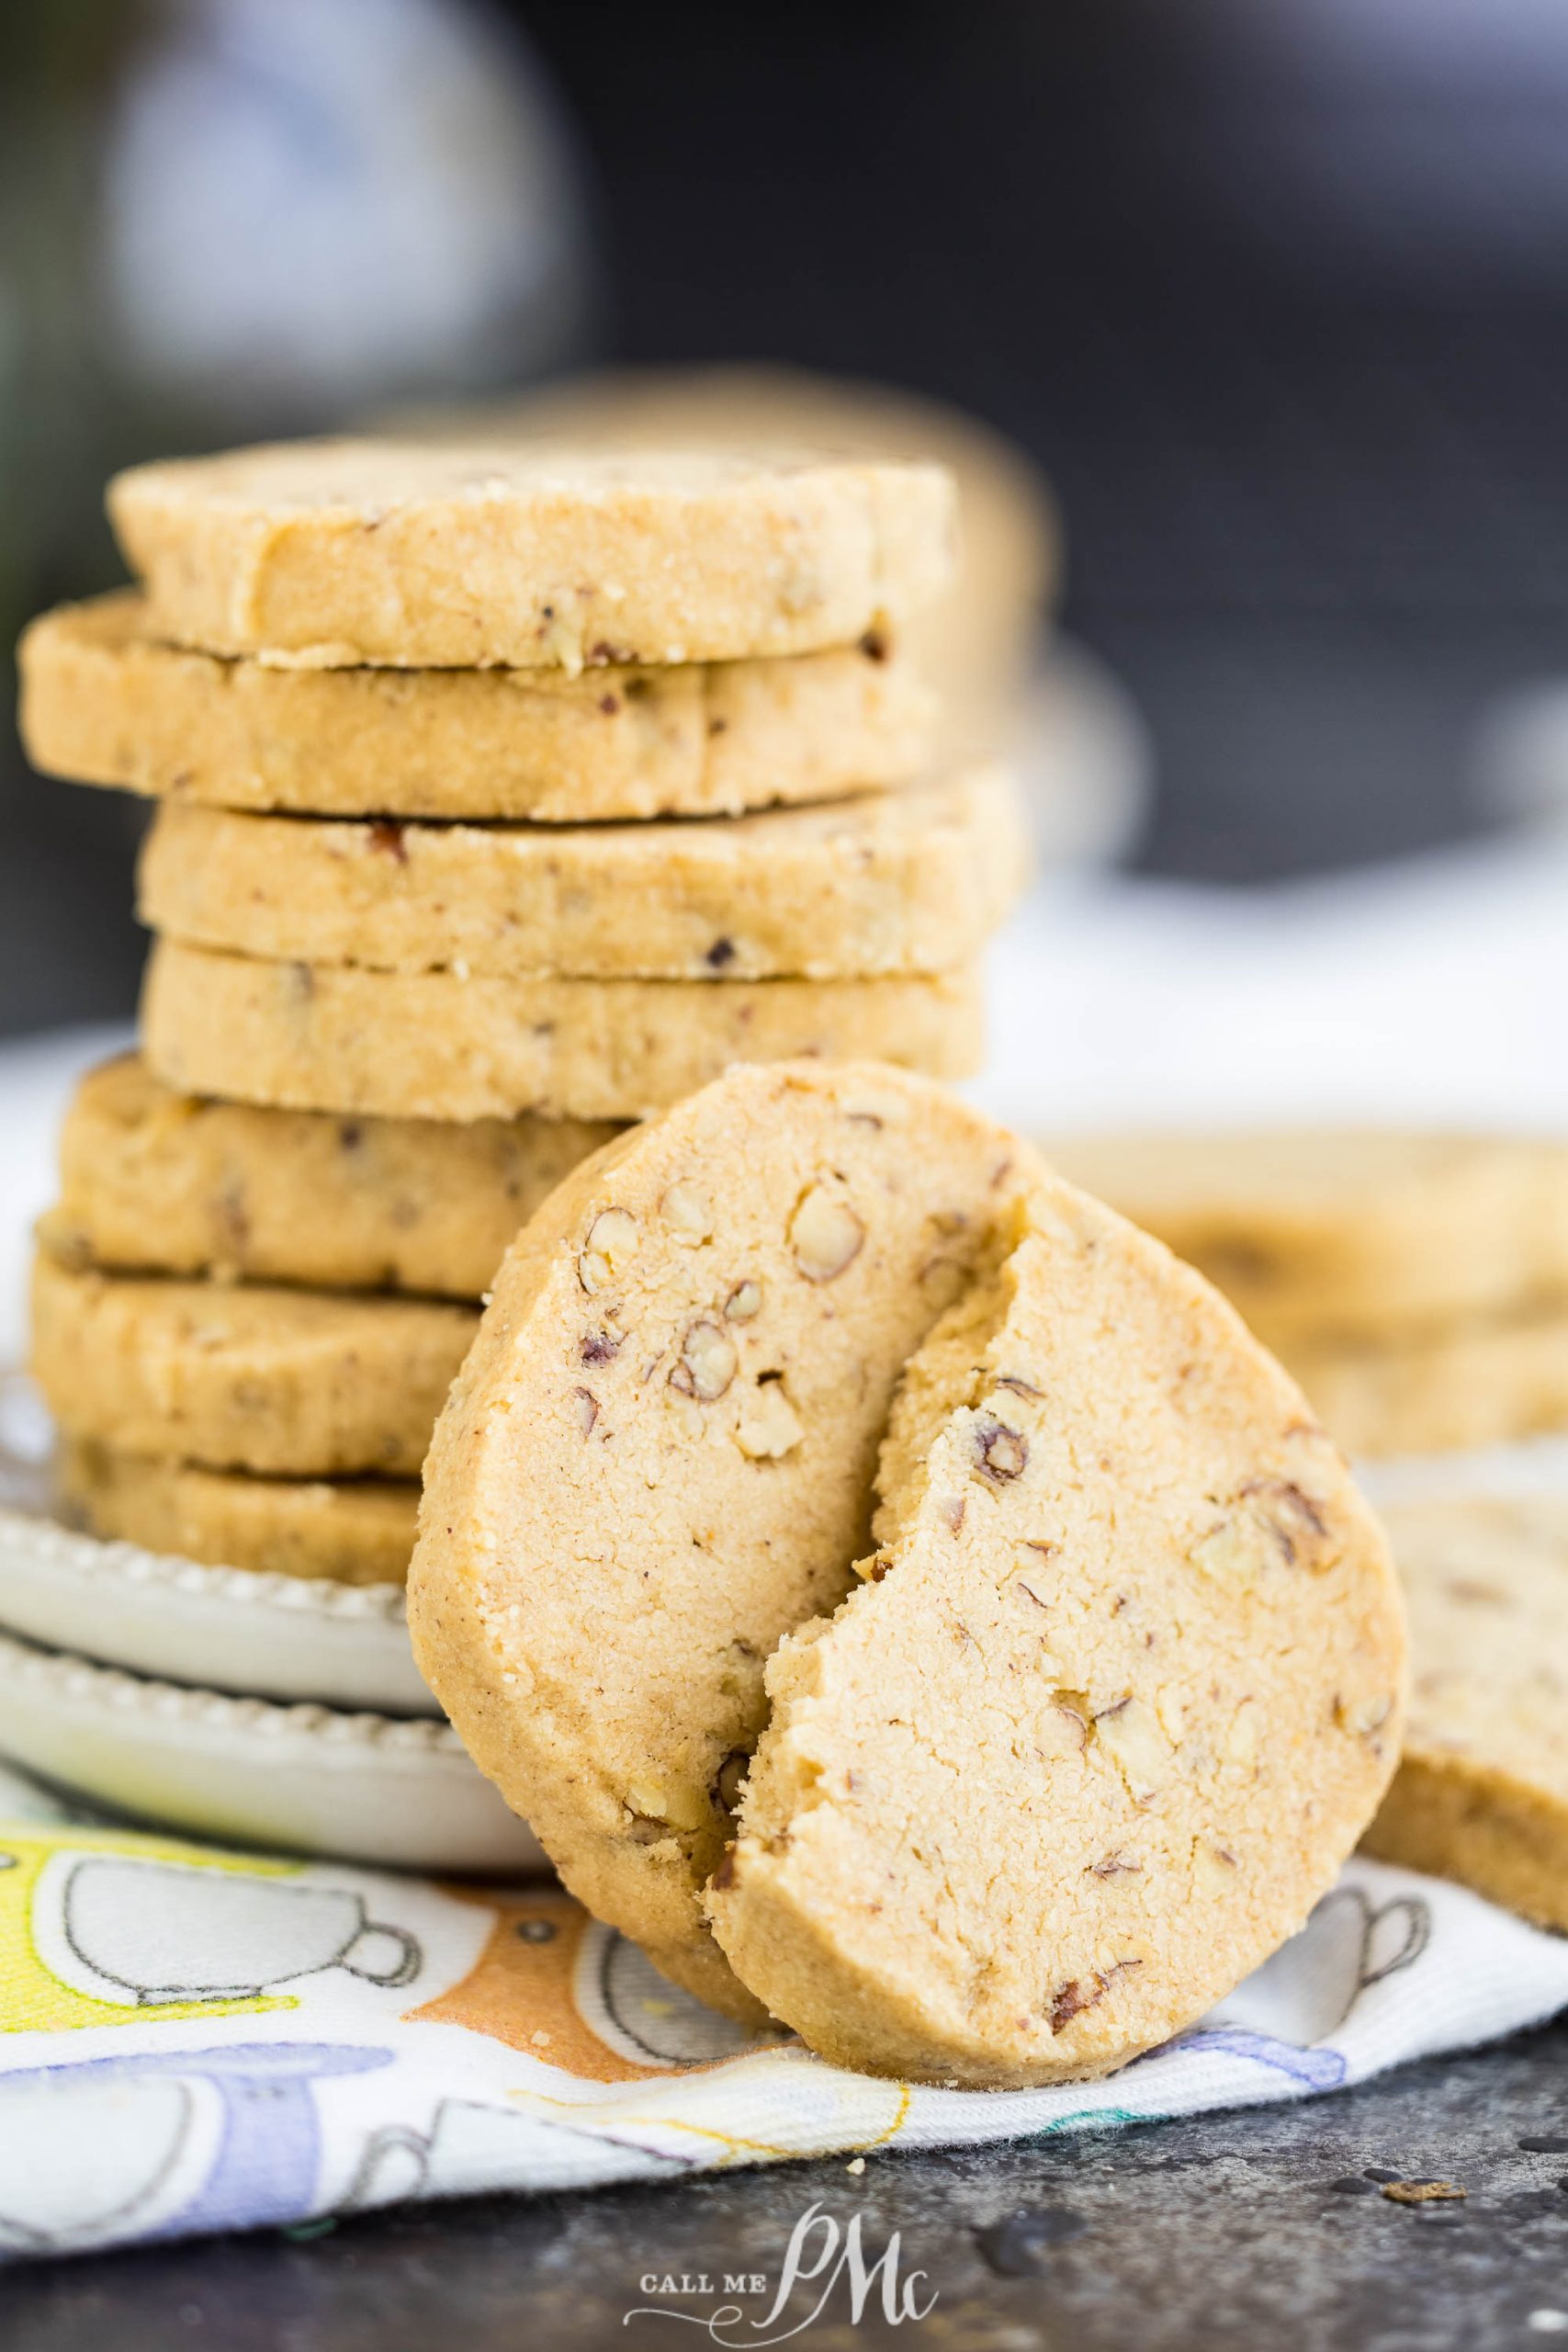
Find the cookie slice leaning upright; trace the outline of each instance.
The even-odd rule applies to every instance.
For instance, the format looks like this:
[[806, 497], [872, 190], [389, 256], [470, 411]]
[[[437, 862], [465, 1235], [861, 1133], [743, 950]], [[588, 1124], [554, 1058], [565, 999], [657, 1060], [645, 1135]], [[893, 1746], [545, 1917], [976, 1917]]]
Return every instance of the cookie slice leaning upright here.
[[899, 1372], [938, 1317], [996, 1253], [1016, 1202], [1040, 1168], [1026, 1148], [937, 1086], [874, 1064], [739, 1066], [662, 1118], [609, 1145], [565, 1180], [514, 1243], [431, 1449], [409, 1614], [420, 1666], [479, 1765], [532, 1824], [567, 1883], [594, 1912], [640, 1942], [667, 1973], [734, 2015], [761, 2018], [708, 1936], [700, 1894], [735, 1828], [729, 1809], [764, 1717], [763, 1664], [784, 1634], [842, 1599], [866, 1542], [876, 1454]]
[[1381, 1532], [1298, 1391], [1202, 1278], [1089, 1196], [1049, 1178], [1021, 1209], [1011, 1253], [949, 1311], [907, 1371], [881, 1454], [875, 1552], [848, 1601], [783, 1644], [765, 1678], [771, 1710], [739, 1804], [739, 1837], [707, 1896], [715, 1933], [740, 1979], [823, 2056], [861, 2069], [987, 2087], [1100, 2075], [1190, 2024], [1300, 1925], [1372, 1815], [1398, 1758], [1404, 1673], [1401, 1602]]

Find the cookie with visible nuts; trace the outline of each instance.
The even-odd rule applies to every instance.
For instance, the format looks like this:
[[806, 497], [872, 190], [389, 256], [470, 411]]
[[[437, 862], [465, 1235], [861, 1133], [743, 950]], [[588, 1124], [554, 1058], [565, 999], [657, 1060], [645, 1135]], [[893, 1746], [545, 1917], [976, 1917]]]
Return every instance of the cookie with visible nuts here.
[[428, 1300], [125, 1275], [65, 1265], [45, 1250], [36, 1260], [32, 1295], [32, 1371], [59, 1425], [71, 1435], [121, 1451], [271, 1475], [310, 1477], [361, 1473], [410, 1477], [418, 1474], [434, 1423], [479, 1318], [472, 1307]]
[[75, 1090], [61, 1135], [61, 1199], [44, 1216], [39, 1233], [56, 1256], [105, 1268], [285, 1283], [344, 1290], [390, 1290], [478, 1300], [517, 1230], [566, 1172], [619, 1132], [616, 1125], [526, 1117], [458, 1124], [279, 1110], [186, 1094], [162, 1085], [139, 1055], [125, 1055], [88, 1073]]
[[450, 972], [389, 973], [240, 957], [163, 939], [151, 956], [142, 1003], [142, 1050], [158, 1077], [176, 1089], [286, 1107], [457, 1121], [534, 1114], [588, 1121], [635, 1119], [676, 1102], [736, 1062], [873, 1055], [942, 1077], [966, 1077], [977, 1065], [981, 1029], [978, 973], [973, 965], [944, 974], [753, 981], [519, 979]]
[[689, 450], [589, 453], [534, 446], [342, 439], [265, 446], [129, 469], [109, 484], [109, 515], [130, 567], [144, 580], [153, 628], [178, 643], [293, 664], [557, 668], [719, 661], [843, 646], [930, 602], [952, 576], [955, 495], [952, 476], [940, 465], [783, 451], [772, 454]]
[[1568, 1930], [1568, 1495], [1546, 1493], [1495, 1496], [1460, 1494], [1384, 1506], [1383, 1516], [1410, 1606], [1414, 1672], [1410, 1722], [1398, 1774], [1362, 1844], [1375, 1856], [1461, 1882], [1544, 1927]]
[[1101, 2075], [1190, 2024], [1301, 1924], [1370, 1819], [1397, 1759], [1404, 1701], [1404, 1628], [1398, 1589], [1378, 1525], [1295, 1388], [1204, 1280], [1097, 1203], [1050, 1178], [1021, 1205], [1006, 1261], [960, 1297], [908, 1366], [881, 1452], [874, 1550], [843, 1605], [786, 1637], [766, 1668], [768, 1716], [739, 1801], [738, 1838], [706, 1893], [712, 1930], [741, 1981], [825, 2058], [863, 2071], [997, 2088]]
[[707, 1936], [699, 1895], [732, 1830], [729, 1808], [763, 1716], [762, 1668], [783, 1633], [841, 1598], [867, 1537], [874, 1459], [897, 1373], [934, 1320], [995, 1246], [1009, 1208], [1036, 1165], [1026, 1148], [942, 1090], [881, 1066], [739, 1067], [656, 1122], [628, 1134], [571, 1174], [513, 1244], [432, 1448], [410, 1589], [410, 1622], [420, 1666], [477, 1760], [532, 1824], [573, 1892], [644, 1946], [668, 1973], [732, 2014], [761, 2016]]
[[719, 824], [683, 821], [566, 827], [328, 821], [171, 805], [161, 808], [141, 852], [138, 911], [149, 928], [193, 944], [265, 958], [412, 973], [441, 969], [494, 976], [746, 980], [942, 971], [971, 958], [999, 924], [1028, 876], [1025, 829], [1016, 787], [999, 769], [977, 769], [892, 794], [867, 794], [827, 807], [767, 810]]
[[419, 1488], [415, 1480], [357, 1478], [304, 1480], [222, 1471], [66, 1439], [56, 1464], [56, 1487], [68, 1511], [101, 1539], [129, 1541], [153, 1552], [248, 1571], [359, 1585], [404, 1583], [414, 1540]]
[[539, 669], [288, 670], [169, 645], [152, 634], [142, 598], [124, 591], [48, 613], [29, 626], [18, 648], [22, 727], [30, 760], [44, 772], [196, 805], [344, 817], [590, 821], [727, 814], [900, 783], [927, 765], [934, 702], [889, 639], [773, 661], [592, 669], [574, 678]]

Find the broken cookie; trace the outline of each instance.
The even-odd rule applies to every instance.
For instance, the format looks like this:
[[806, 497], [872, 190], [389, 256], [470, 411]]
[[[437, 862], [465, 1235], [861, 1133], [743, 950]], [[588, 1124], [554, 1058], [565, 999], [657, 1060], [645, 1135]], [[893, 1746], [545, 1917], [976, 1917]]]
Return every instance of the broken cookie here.
[[1400, 1599], [1378, 1525], [1293, 1385], [1201, 1277], [1087, 1195], [1047, 1179], [1020, 1210], [1006, 1262], [976, 1279], [909, 1363], [881, 1452], [874, 1540], [858, 1591], [782, 1643], [765, 1674], [769, 1715], [740, 1796], [738, 1839], [707, 1890], [709, 1921], [737, 1976], [823, 2056], [863, 2071], [996, 2088], [1103, 2074], [1190, 2025], [1300, 1926], [1371, 1818], [1397, 1760], [1404, 1679]]
[[883, 1066], [739, 1066], [660, 1119], [611, 1145], [570, 1175], [514, 1243], [432, 1448], [410, 1590], [410, 1623], [421, 1668], [479, 1765], [532, 1824], [571, 1891], [646, 1948], [662, 1970], [721, 2008], [760, 2021], [764, 2008], [734, 1977], [703, 1920], [701, 1893], [733, 1833], [733, 1799], [764, 1717], [763, 1665], [784, 1634], [840, 1601], [867, 1544], [876, 1453], [899, 1372], [944, 1307], [997, 1250], [1012, 1204], [1039, 1170], [1028, 1148], [942, 1089]]

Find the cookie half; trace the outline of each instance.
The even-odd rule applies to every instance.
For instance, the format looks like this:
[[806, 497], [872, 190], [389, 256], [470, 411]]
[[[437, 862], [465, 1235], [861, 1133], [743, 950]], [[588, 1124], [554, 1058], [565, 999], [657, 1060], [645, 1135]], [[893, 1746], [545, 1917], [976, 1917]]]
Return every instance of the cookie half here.
[[32, 1295], [32, 1371], [56, 1420], [66, 1432], [120, 1452], [173, 1457], [213, 1467], [312, 1477], [355, 1473], [416, 1476], [434, 1422], [478, 1322], [476, 1310], [452, 1304], [169, 1279], [143, 1279], [65, 1265], [43, 1250], [36, 1260]]
[[632, 1120], [677, 1102], [738, 1061], [874, 1056], [941, 1077], [967, 1077], [977, 1067], [982, 1033], [978, 974], [970, 967], [951, 973], [831, 980], [695, 981], [517, 979], [448, 972], [398, 974], [243, 957], [161, 939], [149, 963], [141, 1015], [143, 1051], [159, 1078], [177, 1089], [288, 1107], [459, 1121], [531, 1114], [583, 1120]]
[[740, 1980], [823, 2056], [858, 2070], [997, 2088], [1102, 2074], [1190, 2025], [1300, 1926], [1369, 1821], [1398, 1758], [1404, 1669], [1400, 1598], [1380, 1529], [1295, 1388], [1203, 1280], [1100, 1204], [1052, 1180], [1028, 1199], [1007, 1261], [952, 1309], [908, 1367], [881, 1454], [875, 1551], [843, 1606], [786, 1638], [765, 1674], [770, 1713], [740, 1797], [738, 1838], [706, 1898], [714, 1932]]
[[942, 466], [783, 452], [773, 455], [688, 451], [594, 454], [532, 446], [340, 439], [274, 445], [132, 469], [109, 484], [108, 514], [130, 567], [143, 580], [158, 633], [221, 654], [259, 654], [294, 664], [562, 668], [781, 656], [844, 644], [926, 604], [951, 577], [955, 503], [953, 479]]
[[840, 1599], [866, 1542], [875, 1453], [900, 1367], [990, 1249], [1032, 1163], [1026, 1148], [943, 1091], [885, 1067], [742, 1067], [585, 1163], [553, 1195], [514, 1243], [432, 1448], [408, 1603], [417, 1660], [475, 1758], [535, 1828], [568, 1883], [594, 1912], [638, 1940], [671, 1976], [734, 2015], [761, 2016], [708, 1937], [699, 1897], [733, 1827], [728, 1810], [764, 1713], [763, 1666], [782, 1634]]
[[679, 820], [565, 829], [321, 820], [168, 805], [161, 808], [141, 852], [138, 911], [148, 927], [192, 944], [264, 958], [412, 973], [436, 970], [507, 977], [726, 980], [940, 972], [970, 960], [1002, 921], [1028, 877], [1028, 839], [1016, 787], [1002, 771], [987, 768], [894, 794], [862, 796], [829, 807], [773, 810], [720, 822]]
[[299, 1480], [210, 1470], [197, 1465], [67, 1440], [55, 1468], [61, 1498], [90, 1532], [107, 1540], [127, 1540], [152, 1552], [254, 1572], [360, 1585], [404, 1582], [414, 1539], [419, 1491], [417, 1482], [390, 1479]]
[[1224, 1134], [1081, 1136], [1050, 1147], [1054, 1163], [1210, 1275], [1270, 1347], [1404, 1336], [1538, 1297], [1568, 1299], [1568, 1148], [1540, 1139], [1398, 1130], [1278, 1129]]
[[129, 590], [56, 610], [31, 623], [18, 648], [22, 731], [30, 760], [46, 773], [200, 805], [331, 816], [579, 821], [734, 813], [904, 782], [925, 767], [934, 722], [933, 701], [886, 632], [870, 632], [860, 644], [774, 661], [593, 670], [577, 677], [535, 669], [294, 671], [173, 646], [153, 633], [143, 598]]
[[528, 1117], [459, 1125], [269, 1109], [186, 1094], [163, 1085], [134, 1053], [106, 1063], [83, 1079], [68, 1109], [61, 1138], [61, 1197], [39, 1228], [55, 1256], [114, 1270], [224, 1276], [344, 1290], [393, 1290], [478, 1300], [517, 1230], [566, 1172], [620, 1131], [616, 1125]]
[[1364, 1841], [1367, 1852], [1459, 1881], [1547, 1928], [1568, 1928], [1568, 1497], [1461, 1498], [1392, 1506], [1383, 1513], [1409, 1602], [1414, 1663], [1411, 1716], [1399, 1773]]

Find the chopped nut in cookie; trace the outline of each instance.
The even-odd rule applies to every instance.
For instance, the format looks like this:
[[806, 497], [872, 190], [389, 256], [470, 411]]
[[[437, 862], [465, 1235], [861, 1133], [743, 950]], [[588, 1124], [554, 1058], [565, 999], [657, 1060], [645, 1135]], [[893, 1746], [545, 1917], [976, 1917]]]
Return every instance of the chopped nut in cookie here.
[[808, 1281], [824, 1283], [840, 1275], [858, 1255], [864, 1239], [864, 1226], [848, 1203], [820, 1182], [806, 1192], [795, 1209], [790, 1224], [790, 1239], [796, 1265]]
[[1261, 1514], [1288, 1564], [1318, 1571], [1332, 1564], [1337, 1549], [1322, 1507], [1294, 1482], [1272, 1476], [1249, 1480], [1238, 1490]]
[[695, 1245], [706, 1240], [714, 1231], [714, 1217], [711, 1204], [700, 1189], [690, 1183], [677, 1182], [665, 1191], [660, 1205], [663, 1221], [680, 1239]]
[[752, 1460], [777, 1460], [788, 1454], [802, 1442], [804, 1428], [780, 1381], [764, 1378], [743, 1405], [736, 1426], [736, 1442], [743, 1453]]
[[734, 1748], [725, 1758], [716, 1774], [714, 1788], [715, 1802], [725, 1812], [733, 1815], [739, 1805], [750, 1762], [750, 1752]]
[[718, 1324], [705, 1318], [693, 1323], [686, 1331], [680, 1358], [669, 1375], [671, 1387], [705, 1402], [716, 1401], [726, 1393], [735, 1375], [739, 1360], [736, 1346]]
[[1094, 1730], [1100, 1746], [1108, 1752], [1118, 1768], [1135, 1804], [1146, 1804], [1168, 1776], [1172, 1754], [1151, 1707], [1131, 1694], [1095, 1713]]
[[631, 1811], [643, 1818], [677, 1830], [694, 1831], [705, 1826], [710, 1816], [710, 1806], [704, 1792], [678, 1784], [664, 1784], [649, 1781], [635, 1781], [627, 1787], [626, 1799]]
[[976, 1465], [981, 1475], [994, 1484], [1009, 1483], [1021, 1476], [1029, 1458], [1028, 1442], [1020, 1431], [987, 1413], [977, 1416], [973, 1431]]
[[599, 1293], [625, 1272], [637, 1248], [639, 1238], [637, 1221], [623, 1208], [612, 1207], [601, 1211], [591, 1225], [577, 1266], [582, 1289], [591, 1295]]

